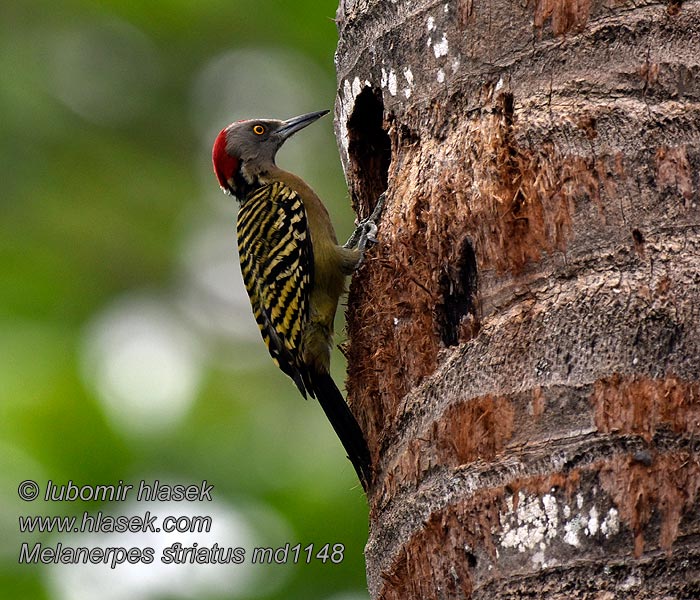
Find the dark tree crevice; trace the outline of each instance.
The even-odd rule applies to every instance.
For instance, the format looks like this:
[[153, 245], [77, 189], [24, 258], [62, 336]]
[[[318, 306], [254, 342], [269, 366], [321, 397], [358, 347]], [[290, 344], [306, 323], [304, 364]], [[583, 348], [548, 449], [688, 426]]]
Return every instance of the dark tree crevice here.
[[459, 253], [459, 260], [447, 266], [441, 275], [439, 281], [440, 288], [443, 301], [438, 307], [438, 322], [440, 337], [445, 346], [456, 346], [460, 341], [460, 332], [464, 317], [471, 314], [475, 323], [476, 317], [477, 266], [475, 253], [469, 240], [465, 240]]
[[388, 188], [388, 173], [391, 160], [391, 144], [389, 136], [384, 127], [384, 107], [380, 91], [366, 86], [357, 97], [353, 111], [348, 121], [348, 134], [349, 140], [348, 151], [350, 164], [349, 165], [348, 179], [353, 182], [351, 189], [353, 205], [361, 216], [369, 213], [376, 200]]

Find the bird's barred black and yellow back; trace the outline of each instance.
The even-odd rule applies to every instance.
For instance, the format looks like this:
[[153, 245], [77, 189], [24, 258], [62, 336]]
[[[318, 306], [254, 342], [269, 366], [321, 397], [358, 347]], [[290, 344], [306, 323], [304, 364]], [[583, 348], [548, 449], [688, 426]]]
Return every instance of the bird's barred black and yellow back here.
[[339, 246], [328, 212], [315, 192], [299, 177], [281, 169], [275, 163], [276, 152], [289, 137], [329, 111], [318, 111], [283, 121], [272, 119], [254, 119], [233, 123], [219, 132], [212, 150], [212, 164], [221, 189], [240, 200], [237, 228], [239, 253], [244, 281], [262, 337], [274, 361], [283, 372], [292, 378], [302, 395], [316, 397], [347, 453], [365, 490], [369, 489], [373, 477], [370, 452], [362, 429], [329, 373], [334, 319], [339, 299], [344, 290], [345, 279], [359, 263], [364, 246], [354, 235], [355, 245]]
[[314, 267], [313, 252], [304, 205], [296, 192], [282, 182], [275, 182], [258, 188], [242, 201], [237, 222], [238, 248], [244, 282], [250, 299], [254, 315], [265, 343], [275, 363], [294, 380], [304, 397], [307, 389], [314, 395], [301, 357], [304, 327], [308, 320], [310, 307], [309, 296], [313, 283]]

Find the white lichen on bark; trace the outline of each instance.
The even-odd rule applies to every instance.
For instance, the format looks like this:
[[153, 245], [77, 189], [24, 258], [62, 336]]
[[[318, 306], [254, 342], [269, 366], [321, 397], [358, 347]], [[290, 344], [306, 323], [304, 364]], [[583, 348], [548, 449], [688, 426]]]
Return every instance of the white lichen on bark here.
[[546, 559], [546, 551], [552, 542], [559, 540], [570, 546], [579, 547], [582, 541], [582, 536], [591, 537], [600, 533], [607, 538], [619, 532], [619, 518], [617, 509], [613, 507], [609, 508], [604, 519], [600, 519], [599, 508], [594, 505], [589, 508], [585, 507], [584, 497], [578, 494], [573, 504], [563, 502], [552, 493], [542, 495], [529, 495], [519, 492], [516, 500], [512, 496], [507, 498], [506, 502], [510, 509], [499, 514], [501, 529], [499, 533], [500, 546], [505, 549], [514, 548], [521, 552], [532, 552], [532, 561], [544, 567], [553, 562]]

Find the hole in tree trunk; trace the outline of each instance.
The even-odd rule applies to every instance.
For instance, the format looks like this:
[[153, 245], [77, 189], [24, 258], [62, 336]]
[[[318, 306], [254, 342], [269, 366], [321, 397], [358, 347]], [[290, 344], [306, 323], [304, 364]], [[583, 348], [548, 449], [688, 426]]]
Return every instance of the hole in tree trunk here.
[[348, 179], [352, 182], [353, 203], [360, 214], [367, 214], [374, 205], [380, 194], [387, 190], [388, 182], [388, 171], [391, 159], [391, 142], [388, 134], [383, 128], [383, 117], [384, 109], [380, 91], [365, 87], [356, 99], [353, 111], [348, 121], [348, 151], [350, 162], [350, 171]]
[[460, 338], [467, 339], [473, 337], [478, 329], [478, 322], [476, 312], [477, 270], [475, 253], [469, 241], [465, 240], [458, 256], [458, 260], [448, 265], [440, 277], [439, 283], [443, 301], [438, 307], [438, 323], [441, 339], [445, 346], [454, 346], [460, 342]]

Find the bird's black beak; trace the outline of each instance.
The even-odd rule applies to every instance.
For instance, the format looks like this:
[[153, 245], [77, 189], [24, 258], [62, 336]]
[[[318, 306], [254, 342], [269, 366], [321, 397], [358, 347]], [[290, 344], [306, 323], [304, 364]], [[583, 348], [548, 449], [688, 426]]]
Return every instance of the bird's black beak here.
[[323, 110], [302, 115], [289, 119], [283, 122], [283, 126], [275, 132], [279, 137], [281, 142], [283, 142], [295, 133], [330, 112], [329, 110]]

